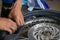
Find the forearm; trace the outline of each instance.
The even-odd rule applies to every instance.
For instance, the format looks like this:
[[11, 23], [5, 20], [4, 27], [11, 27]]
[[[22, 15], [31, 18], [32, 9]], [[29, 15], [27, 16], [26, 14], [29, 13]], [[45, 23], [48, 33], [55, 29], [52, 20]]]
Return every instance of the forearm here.
[[22, 0], [16, 0], [16, 1], [13, 7], [14, 7], [15, 10], [17, 7], [21, 10], [22, 6]]
[[[13, 8], [12, 8], [10, 13], [12, 13], [13, 12], [14, 13], [15, 12], [16, 13], [18, 11], [18, 12], [20, 11], [21, 12], [21, 9], [22, 9], [22, 0], [16, 0], [16, 2], [14, 4]], [[16, 11], [16, 12], [15, 11]]]
[[21, 7], [22, 7], [22, 0], [17, 0], [17, 4]]

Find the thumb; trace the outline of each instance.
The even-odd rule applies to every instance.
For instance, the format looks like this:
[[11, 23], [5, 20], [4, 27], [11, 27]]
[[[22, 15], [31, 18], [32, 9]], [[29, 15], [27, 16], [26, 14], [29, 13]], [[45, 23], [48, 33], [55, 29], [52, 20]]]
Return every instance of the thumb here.
[[11, 14], [10, 13], [8, 17], [11, 18]]
[[8, 17], [11, 18], [12, 18], [12, 13], [11, 11]]

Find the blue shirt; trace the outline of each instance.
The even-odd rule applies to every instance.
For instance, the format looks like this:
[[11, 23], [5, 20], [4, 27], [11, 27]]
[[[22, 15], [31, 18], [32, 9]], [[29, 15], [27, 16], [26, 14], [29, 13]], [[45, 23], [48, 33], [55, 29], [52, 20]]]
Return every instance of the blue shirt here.
[[[2, 0], [2, 3], [9, 3], [13, 4], [15, 0]], [[25, 0], [23, 0], [22, 5], [27, 5], [27, 1]]]
[[14, 3], [14, 0], [2, 0], [2, 3]]

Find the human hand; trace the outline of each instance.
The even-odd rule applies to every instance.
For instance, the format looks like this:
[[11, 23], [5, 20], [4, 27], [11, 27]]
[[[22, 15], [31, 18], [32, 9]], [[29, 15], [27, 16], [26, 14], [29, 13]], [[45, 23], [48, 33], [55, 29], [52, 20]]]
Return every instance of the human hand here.
[[10, 34], [14, 33], [17, 29], [17, 27], [16, 23], [9, 19], [5, 18], [0, 18], [0, 30], [4, 30], [10, 33]]
[[21, 9], [23, 7], [19, 6], [20, 4], [20, 2], [18, 0], [14, 5], [14, 6], [11, 11], [9, 15], [9, 18], [13, 19], [14, 21], [15, 19], [15, 23], [16, 22], [18, 26], [22, 26], [24, 23], [24, 19]]
[[10, 13], [9, 16], [9, 18], [13, 19], [17, 24], [18, 26], [22, 26], [24, 23], [24, 18], [21, 11], [17, 10], [15, 10], [15, 11]]

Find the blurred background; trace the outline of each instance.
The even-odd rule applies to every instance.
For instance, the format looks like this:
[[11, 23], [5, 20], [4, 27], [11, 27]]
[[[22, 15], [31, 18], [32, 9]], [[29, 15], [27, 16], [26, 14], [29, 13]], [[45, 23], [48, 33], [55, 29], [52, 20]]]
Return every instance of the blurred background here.
[[[55, 10], [60, 11], [60, 0], [46, 0], [47, 4], [50, 6], [51, 10]], [[2, 4], [1, 0], [0, 1], [0, 13], [1, 11], [1, 4]]]
[[60, 11], [60, 0], [46, 0], [47, 4], [49, 5], [52, 10], [56, 10]]

